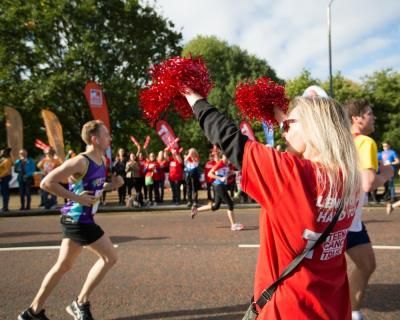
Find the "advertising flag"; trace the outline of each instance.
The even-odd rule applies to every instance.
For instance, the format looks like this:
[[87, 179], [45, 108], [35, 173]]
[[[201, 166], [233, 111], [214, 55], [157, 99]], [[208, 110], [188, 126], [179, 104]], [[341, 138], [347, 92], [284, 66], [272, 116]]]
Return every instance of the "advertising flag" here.
[[43, 118], [45, 126], [49, 144], [55, 151], [58, 158], [63, 161], [65, 160], [65, 154], [64, 145], [63, 132], [61, 124], [57, 116], [52, 112], [48, 110], [41, 110], [41, 114]]
[[5, 121], [7, 136], [7, 143], [8, 147], [12, 149], [11, 154], [12, 160], [15, 161], [18, 159], [19, 150], [23, 149], [23, 124], [22, 119], [19, 113], [16, 109], [9, 107], [5, 107], [5, 117], [6, 121]]

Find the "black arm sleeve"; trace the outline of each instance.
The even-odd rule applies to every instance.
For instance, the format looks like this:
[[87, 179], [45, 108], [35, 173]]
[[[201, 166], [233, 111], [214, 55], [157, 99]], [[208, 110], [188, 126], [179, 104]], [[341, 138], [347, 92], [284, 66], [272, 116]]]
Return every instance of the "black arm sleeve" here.
[[206, 136], [210, 143], [217, 145], [239, 171], [242, 167], [244, 148], [247, 141], [248, 137], [242, 134], [239, 128], [232, 121], [222, 114], [214, 107], [209, 104], [205, 99], [202, 99], [197, 101], [193, 107], [194, 114]]

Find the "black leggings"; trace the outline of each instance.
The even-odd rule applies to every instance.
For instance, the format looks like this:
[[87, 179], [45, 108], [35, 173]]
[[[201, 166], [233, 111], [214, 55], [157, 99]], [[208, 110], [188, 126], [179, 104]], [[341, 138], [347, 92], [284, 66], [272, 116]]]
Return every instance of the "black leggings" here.
[[188, 201], [191, 202], [197, 202], [198, 200], [198, 191], [200, 188], [200, 184], [198, 172], [196, 171], [197, 172], [189, 173], [188, 174], [186, 178], [187, 189], [187, 193]]
[[233, 212], [234, 206], [233, 202], [227, 191], [227, 186], [223, 184], [214, 184], [214, 193], [215, 191], [214, 198], [214, 202], [211, 208], [213, 212], [219, 209], [222, 202], [223, 202], [228, 205], [228, 209]]

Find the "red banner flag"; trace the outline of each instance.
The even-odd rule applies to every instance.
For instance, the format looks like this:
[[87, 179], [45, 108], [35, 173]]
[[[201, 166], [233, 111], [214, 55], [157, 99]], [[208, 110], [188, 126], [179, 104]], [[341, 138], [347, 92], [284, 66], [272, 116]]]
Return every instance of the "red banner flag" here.
[[94, 119], [103, 121], [105, 125], [108, 129], [111, 134], [109, 115], [106, 99], [102, 89], [97, 83], [89, 81], [85, 86], [84, 93]]
[[156, 124], [156, 129], [157, 133], [160, 137], [163, 142], [168, 148], [179, 149], [179, 147], [178, 143], [179, 139], [175, 136], [174, 132], [167, 122], [163, 120], [159, 120]]
[[243, 120], [240, 124], [240, 128], [241, 132], [245, 135], [251, 140], [256, 141], [256, 139], [253, 131], [249, 123]]

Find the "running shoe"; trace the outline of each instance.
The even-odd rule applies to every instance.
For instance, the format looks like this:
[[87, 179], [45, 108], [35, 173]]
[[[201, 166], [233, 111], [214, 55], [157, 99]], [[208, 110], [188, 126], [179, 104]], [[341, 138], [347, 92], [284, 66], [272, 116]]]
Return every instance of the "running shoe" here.
[[192, 206], [191, 211], [191, 217], [193, 220], [196, 215], [197, 215], [198, 211], [196, 206]]
[[80, 304], [79, 305], [75, 299], [71, 304], [66, 307], [66, 311], [72, 316], [74, 317], [74, 320], [94, 320], [90, 310], [90, 304], [91, 303], [87, 302], [81, 305]]
[[232, 225], [231, 228], [232, 231], [239, 231], [244, 229], [244, 225], [240, 223], [236, 223]]
[[28, 308], [18, 316], [18, 320], [49, 320], [45, 314], [45, 310], [43, 309], [37, 314], [33, 313], [32, 309], [30, 308]]

